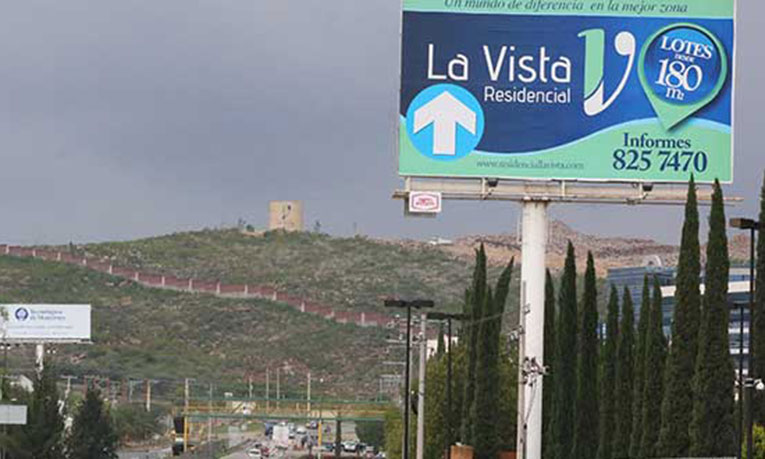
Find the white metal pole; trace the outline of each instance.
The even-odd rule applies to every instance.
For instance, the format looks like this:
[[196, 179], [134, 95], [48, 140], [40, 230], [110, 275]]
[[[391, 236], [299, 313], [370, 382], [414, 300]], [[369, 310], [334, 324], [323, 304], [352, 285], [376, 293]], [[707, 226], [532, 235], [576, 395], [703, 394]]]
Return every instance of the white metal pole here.
[[417, 423], [416, 454], [416, 459], [423, 459], [424, 455], [424, 431], [425, 393], [426, 361], [427, 344], [426, 333], [426, 315], [422, 313], [421, 318], [420, 349], [418, 402], [417, 406], [418, 410]]
[[151, 387], [152, 381], [148, 379], [146, 381], [146, 393], [145, 408], [147, 412], [151, 412]]
[[[525, 302], [528, 308], [528, 314], [521, 313], [525, 326], [523, 332], [523, 354], [520, 359], [521, 363], [535, 361], [540, 366], [544, 365], [543, 359], [544, 351], [544, 312], [545, 290], [545, 266], [547, 235], [547, 201], [527, 201], [523, 203], [522, 256], [521, 283], [525, 286], [524, 290]], [[525, 419], [525, 429], [520, 424], [518, 430], [520, 436], [525, 430], [525, 440], [521, 459], [541, 459], [542, 435], [542, 397], [543, 385], [541, 374], [532, 385], [526, 384], [522, 408]]]
[[44, 355], [45, 351], [43, 343], [38, 343], [35, 348], [36, 366], [37, 374], [41, 374], [44, 368]]
[[307, 377], [307, 409], [308, 415], [310, 418], [311, 406], [311, 374], [312, 373], [308, 372]]

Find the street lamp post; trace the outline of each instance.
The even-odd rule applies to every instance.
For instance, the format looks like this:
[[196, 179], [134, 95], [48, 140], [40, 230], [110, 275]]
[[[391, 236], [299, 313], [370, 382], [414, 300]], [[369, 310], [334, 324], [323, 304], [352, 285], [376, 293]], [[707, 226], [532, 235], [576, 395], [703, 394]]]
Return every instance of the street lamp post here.
[[419, 299], [410, 301], [397, 299], [388, 299], [384, 301], [385, 307], [398, 308], [406, 308], [407, 312], [406, 331], [406, 343], [405, 384], [404, 423], [403, 459], [409, 459], [409, 434], [410, 386], [410, 351], [411, 329], [411, 309], [433, 308], [434, 304], [432, 300]]
[[[740, 218], [732, 218], [729, 223], [731, 227], [750, 231], [750, 266], [749, 289], [749, 309], [750, 313], [749, 324], [749, 340], [748, 344], [749, 354], [749, 366], [748, 373], [749, 379], [754, 375], [752, 371], [752, 333], [754, 305], [755, 255], [755, 242], [756, 232], [760, 230], [760, 222], [754, 219]], [[739, 373], [739, 400], [743, 403], [743, 395], [744, 385], [743, 374]], [[752, 441], [752, 425], [750, 421], [747, 431], [747, 445]], [[751, 420], [752, 399], [748, 396], [747, 411], [747, 416]], [[740, 436], [743, 431], [743, 420], [740, 412], [739, 421], [739, 428]], [[739, 440], [739, 457], [741, 457], [742, 442]], [[743, 306], [741, 309], [741, 319], [743, 324]], [[751, 449], [748, 449], [748, 457], [752, 456]], [[742, 328], [742, 341], [743, 339], [743, 326]]]
[[437, 312], [432, 312], [427, 314], [427, 318], [433, 320], [446, 320], [447, 324], [447, 435], [445, 440], [446, 446], [446, 458], [451, 459], [451, 446], [453, 442], [452, 409], [452, 354], [451, 350], [452, 342], [452, 320], [465, 320], [468, 316], [464, 314], [452, 314]]

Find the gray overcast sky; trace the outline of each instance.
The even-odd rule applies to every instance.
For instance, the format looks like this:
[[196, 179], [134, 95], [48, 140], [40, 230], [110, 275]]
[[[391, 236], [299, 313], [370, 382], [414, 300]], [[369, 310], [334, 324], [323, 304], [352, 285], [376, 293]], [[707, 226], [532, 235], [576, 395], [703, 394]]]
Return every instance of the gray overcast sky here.
[[[400, 4], [399, 0], [66, 0], [20, 0], [5, 2], [0, 23], [0, 215], [0, 241], [25, 244], [123, 239], [232, 223], [240, 217], [264, 227], [268, 199], [303, 199], [306, 204], [306, 222], [320, 220], [326, 232], [349, 235], [355, 222], [360, 232], [371, 235], [421, 237], [515, 230], [519, 206], [499, 203], [449, 203], [438, 220], [403, 219], [402, 204], [389, 198], [398, 183], [395, 154]], [[765, 164], [765, 152], [757, 136], [764, 130], [765, 1], [739, 0], [735, 184], [725, 191], [749, 198], [745, 205], [729, 210], [729, 214], [753, 214]], [[681, 209], [557, 206], [552, 214], [581, 230], [606, 234], [643, 235], [670, 242], [678, 241]]]

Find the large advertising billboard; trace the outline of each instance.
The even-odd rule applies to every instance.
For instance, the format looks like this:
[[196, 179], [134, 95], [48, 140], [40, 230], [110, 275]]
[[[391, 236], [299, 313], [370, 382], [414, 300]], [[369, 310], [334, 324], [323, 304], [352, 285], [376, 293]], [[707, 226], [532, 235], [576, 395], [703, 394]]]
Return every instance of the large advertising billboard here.
[[698, 182], [733, 181], [732, 125], [735, 0], [404, 0], [402, 39], [402, 77], [400, 98], [399, 171], [401, 176], [683, 182], [693, 174]]
[[0, 306], [3, 311], [3, 315], [0, 319], [0, 341], [53, 342], [83, 342], [91, 340], [91, 306], [82, 304], [4, 304]]

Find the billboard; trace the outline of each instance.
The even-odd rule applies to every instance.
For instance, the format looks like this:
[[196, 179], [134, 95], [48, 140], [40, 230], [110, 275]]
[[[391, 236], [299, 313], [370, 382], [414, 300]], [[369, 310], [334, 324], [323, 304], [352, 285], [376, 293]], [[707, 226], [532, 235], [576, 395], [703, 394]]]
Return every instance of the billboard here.
[[4, 310], [2, 322], [0, 329], [0, 341], [55, 342], [74, 342], [91, 341], [91, 306], [80, 304], [2, 304], [0, 308]]
[[735, 0], [404, 0], [402, 35], [402, 70], [399, 135], [399, 174], [405, 176], [672, 182], [687, 181], [692, 173], [699, 182], [732, 182], [733, 159], [732, 134], [734, 31]]

